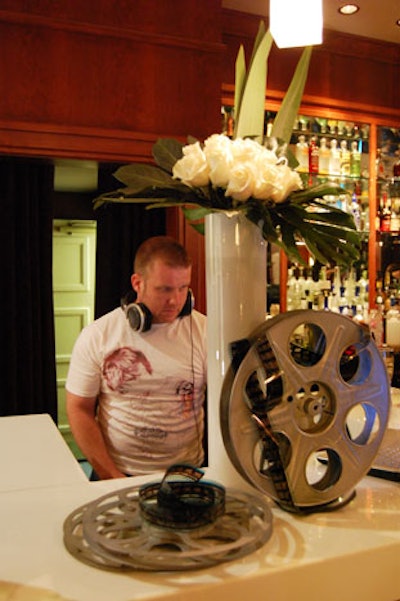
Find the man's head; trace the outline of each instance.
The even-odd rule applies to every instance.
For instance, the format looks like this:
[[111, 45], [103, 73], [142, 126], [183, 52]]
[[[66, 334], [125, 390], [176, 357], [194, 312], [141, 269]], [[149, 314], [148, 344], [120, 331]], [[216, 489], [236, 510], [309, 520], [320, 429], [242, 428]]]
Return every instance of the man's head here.
[[172, 322], [178, 317], [186, 301], [189, 290], [191, 277], [191, 261], [185, 249], [175, 240], [167, 236], [159, 236], [150, 238], [141, 244], [136, 254], [134, 265], [134, 272], [131, 278], [132, 287], [137, 295], [137, 302], [145, 304], [152, 314], [152, 323], [159, 323]]

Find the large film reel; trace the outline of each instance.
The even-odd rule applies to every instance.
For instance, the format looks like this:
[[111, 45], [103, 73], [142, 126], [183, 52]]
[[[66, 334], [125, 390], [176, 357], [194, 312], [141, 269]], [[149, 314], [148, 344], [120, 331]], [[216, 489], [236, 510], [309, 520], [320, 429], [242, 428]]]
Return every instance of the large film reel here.
[[248, 339], [237, 344], [230, 369], [225, 378], [221, 396], [221, 425], [224, 442], [231, 461], [244, 478], [289, 510], [306, 511], [335, 508], [346, 502], [353, 496], [355, 485], [369, 470], [377, 453], [387, 424], [390, 401], [390, 387], [384, 362], [368, 328], [347, 317], [335, 313], [301, 310], [278, 315], [259, 326]]

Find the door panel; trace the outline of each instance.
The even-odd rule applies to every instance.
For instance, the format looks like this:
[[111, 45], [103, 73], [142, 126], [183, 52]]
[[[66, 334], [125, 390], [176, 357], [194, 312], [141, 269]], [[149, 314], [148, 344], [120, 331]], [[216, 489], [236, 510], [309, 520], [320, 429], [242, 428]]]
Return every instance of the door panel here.
[[61, 220], [55, 220], [53, 230], [53, 282], [56, 366], [58, 405], [58, 425], [61, 432], [76, 455], [81, 456], [72, 438], [67, 420], [65, 406], [65, 385], [72, 349], [76, 339], [82, 329], [94, 319], [95, 264], [96, 242], [96, 223], [91, 221], [70, 222]]

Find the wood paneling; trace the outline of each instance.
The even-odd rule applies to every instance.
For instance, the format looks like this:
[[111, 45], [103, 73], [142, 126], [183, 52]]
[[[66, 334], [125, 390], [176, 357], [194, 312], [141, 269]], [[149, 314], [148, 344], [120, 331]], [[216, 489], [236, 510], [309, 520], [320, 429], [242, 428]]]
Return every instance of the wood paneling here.
[[189, 134], [203, 138], [220, 126], [219, 114], [222, 53], [219, 0], [209, 0], [205, 11], [202, 0], [175, 0], [173, 4], [160, 0], [126, 2], [107, 0], [85, 2], [65, 0], [54, 2], [38, 1], [34, 3], [2, 0], [0, 11], [0, 87], [4, 92], [0, 97], [0, 152], [15, 153], [65, 156], [89, 156], [93, 158], [134, 160], [149, 157], [152, 142], [160, 136], [184, 137]]

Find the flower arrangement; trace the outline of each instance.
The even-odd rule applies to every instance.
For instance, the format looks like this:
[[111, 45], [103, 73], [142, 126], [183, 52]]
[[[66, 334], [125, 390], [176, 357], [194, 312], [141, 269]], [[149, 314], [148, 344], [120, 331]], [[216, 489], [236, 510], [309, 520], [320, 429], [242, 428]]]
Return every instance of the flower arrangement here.
[[295, 190], [302, 188], [302, 182], [298, 173], [290, 169], [286, 157], [278, 158], [273, 148], [268, 148], [249, 138], [232, 140], [224, 135], [214, 134], [205, 140], [203, 148], [198, 142], [182, 147], [183, 157], [174, 164], [172, 173], [174, 178], [191, 187], [201, 187], [210, 185], [214, 188], [225, 189], [224, 196], [232, 199], [232, 204], [237, 208], [252, 198], [266, 202], [281, 203]]
[[126, 186], [102, 195], [95, 200], [95, 209], [107, 202], [121, 202], [146, 203], [148, 208], [179, 206], [195, 229], [204, 234], [204, 218], [207, 213], [217, 211], [243, 211], [247, 218], [259, 226], [265, 239], [282, 247], [291, 260], [304, 263], [296, 245], [299, 240], [303, 241], [314, 258], [323, 264], [332, 263], [349, 266], [359, 258], [360, 235], [351, 216], [343, 211], [324, 202], [323, 197], [342, 194], [343, 190], [339, 186], [328, 183], [304, 188], [299, 174], [295, 171], [296, 161], [287, 148], [300, 104], [311, 54], [311, 48], [304, 48], [293, 78], [273, 125], [271, 137], [266, 139], [263, 134], [267, 61], [273, 38], [261, 22], [254, 46], [249, 69], [246, 68], [243, 46], [239, 50], [235, 70], [235, 126], [232, 140], [223, 134], [213, 134], [203, 142], [189, 137], [186, 144], [174, 139], [159, 139], [153, 147], [153, 155], [156, 165], [144, 164], [132, 164], [120, 167], [113, 176]]

